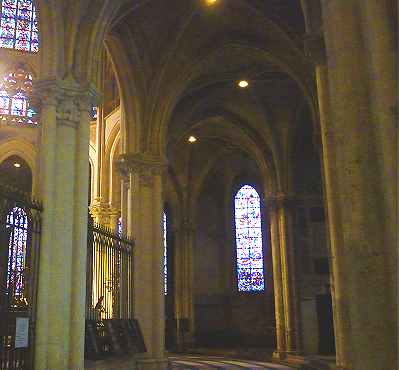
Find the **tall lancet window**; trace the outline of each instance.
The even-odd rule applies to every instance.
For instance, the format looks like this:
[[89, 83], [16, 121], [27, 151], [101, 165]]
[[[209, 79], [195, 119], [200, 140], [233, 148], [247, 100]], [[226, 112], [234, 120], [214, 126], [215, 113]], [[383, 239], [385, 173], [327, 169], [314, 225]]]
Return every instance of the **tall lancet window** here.
[[162, 223], [163, 227], [163, 241], [164, 253], [163, 262], [164, 282], [164, 294], [167, 295], [168, 293], [168, 278], [167, 253], [167, 216], [165, 210], [163, 213], [163, 219]]
[[5, 48], [29, 52], [38, 52], [39, 48], [39, 37], [36, 10], [32, 0], [1, 0], [1, 7], [0, 34], [0, 47]]
[[26, 212], [21, 208], [15, 207], [7, 214], [6, 223], [6, 228], [9, 233], [7, 277], [7, 288], [11, 295], [10, 300], [13, 304], [24, 297], [24, 293], [26, 283], [25, 278], [26, 272], [25, 270], [27, 249], [28, 229], [28, 218]]
[[260, 200], [259, 194], [252, 186], [244, 185], [236, 194], [234, 199], [235, 207], [235, 222], [236, 244], [237, 277], [238, 291], [243, 292], [250, 292], [263, 291], [265, 288], [264, 269], [263, 264], [262, 227]]

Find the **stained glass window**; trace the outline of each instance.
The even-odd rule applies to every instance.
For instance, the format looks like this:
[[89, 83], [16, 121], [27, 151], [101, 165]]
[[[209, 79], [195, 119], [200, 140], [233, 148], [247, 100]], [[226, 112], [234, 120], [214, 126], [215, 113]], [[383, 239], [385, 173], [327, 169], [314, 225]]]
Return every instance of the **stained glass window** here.
[[36, 11], [32, 0], [2, 0], [1, 5], [0, 32], [0, 47], [4, 48], [13, 49], [29, 52], [38, 52], [39, 48], [39, 37]]
[[117, 223], [117, 232], [118, 236], [120, 236], [121, 237], [123, 232], [122, 219], [123, 218], [119, 217]]
[[32, 107], [31, 102], [32, 86], [33, 82], [32, 76], [29, 72], [25, 70], [23, 66], [19, 65], [14, 69], [8, 72], [0, 83], [0, 122], [14, 124], [23, 124], [36, 125], [37, 123], [36, 110]]
[[91, 113], [90, 111], [91, 118], [92, 120], [96, 120], [97, 118], [98, 112], [98, 108], [96, 106], [92, 106]]
[[235, 221], [236, 243], [237, 271], [237, 276], [238, 292], [264, 291], [265, 287], [263, 261], [262, 233], [261, 220], [260, 198], [256, 190], [251, 186], [245, 185], [237, 192], [234, 200], [235, 206]]
[[10, 232], [8, 248], [7, 284], [8, 291], [11, 293], [12, 297], [9, 297], [10, 301], [14, 304], [22, 299], [24, 295], [26, 259], [28, 230], [28, 218], [25, 211], [21, 208], [15, 206], [8, 214], [6, 220], [6, 227]]
[[167, 285], [168, 277], [167, 258], [167, 219], [166, 212], [163, 212], [163, 223], [162, 221], [163, 227], [163, 236], [164, 256], [163, 261], [164, 281], [164, 294], [167, 295], [168, 293], [168, 283]]

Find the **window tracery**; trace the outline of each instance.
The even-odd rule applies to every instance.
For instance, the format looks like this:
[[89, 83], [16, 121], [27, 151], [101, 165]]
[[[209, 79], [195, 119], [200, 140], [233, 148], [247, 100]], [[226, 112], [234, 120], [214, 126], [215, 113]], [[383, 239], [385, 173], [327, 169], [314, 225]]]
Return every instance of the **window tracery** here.
[[15, 124], [20, 124], [37, 125], [37, 111], [31, 105], [32, 86], [33, 82], [32, 74], [27, 71], [23, 66], [17, 66], [16, 68], [8, 72], [1, 82], [0, 85], [0, 121], [4, 123]]
[[36, 53], [39, 49], [39, 36], [36, 10], [32, 0], [2, 0], [1, 5], [0, 32], [0, 47], [4, 48]]
[[244, 185], [236, 194], [234, 199], [235, 211], [236, 256], [237, 270], [237, 279], [238, 291], [243, 292], [250, 292], [263, 291], [265, 287], [263, 260], [263, 255], [261, 217], [260, 198], [257, 192], [252, 186]]

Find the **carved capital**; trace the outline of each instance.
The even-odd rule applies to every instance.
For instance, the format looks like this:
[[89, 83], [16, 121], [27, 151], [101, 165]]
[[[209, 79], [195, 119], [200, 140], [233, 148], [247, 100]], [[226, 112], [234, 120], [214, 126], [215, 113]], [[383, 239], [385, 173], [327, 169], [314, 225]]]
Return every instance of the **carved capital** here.
[[148, 187], [153, 185], [154, 176], [162, 176], [167, 168], [167, 161], [158, 156], [153, 155], [145, 153], [135, 153], [131, 154], [126, 154], [120, 155], [117, 161], [117, 167], [123, 177], [126, 177], [129, 173], [134, 173], [138, 174], [140, 180], [140, 184], [144, 186]]
[[82, 114], [87, 114], [90, 112], [92, 103], [95, 99], [96, 95], [95, 90], [87, 85], [79, 84], [70, 76], [62, 80], [56, 79], [39, 80], [35, 83], [34, 88], [36, 94], [39, 98], [41, 107], [52, 106], [56, 109], [56, 116], [57, 124], [68, 126], [75, 128], [79, 125]]
[[113, 208], [109, 203], [103, 201], [99, 198], [94, 200], [89, 209], [91, 215], [96, 222], [104, 226], [111, 227], [111, 218], [116, 216], [120, 214], [119, 213], [117, 209]]
[[326, 65], [326, 51], [324, 38], [322, 34], [311, 34], [307, 35], [304, 41], [304, 47], [306, 56], [316, 65]]

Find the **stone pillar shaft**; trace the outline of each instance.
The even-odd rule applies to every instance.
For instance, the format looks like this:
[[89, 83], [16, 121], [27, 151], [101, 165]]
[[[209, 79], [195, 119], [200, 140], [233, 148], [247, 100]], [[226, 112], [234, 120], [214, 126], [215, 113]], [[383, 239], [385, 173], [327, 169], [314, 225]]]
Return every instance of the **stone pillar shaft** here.
[[97, 107], [96, 133], [96, 145], [97, 165], [97, 169], [96, 173], [97, 173], [95, 184], [95, 188], [94, 199], [101, 199], [103, 194], [102, 183], [102, 177], [104, 156], [105, 146], [105, 131], [106, 127], [104, 117], [102, 104]]
[[40, 81], [37, 86], [39, 93], [43, 96], [41, 163], [42, 185], [41, 192], [44, 204], [42, 239], [40, 257], [37, 321], [37, 331], [35, 347], [35, 368], [56, 370], [67, 369], [76, 370], [84, 368], [84, 321], [86, 268], [88, 163], [89, 117], [89, 90], [81, 87], [72, 79]]
[[337, 364], [340, 368], [353, 370], [390, 369], [393, 363], [397, 363], [397, 310], [397, 226], [397, 199], [396, 195], [397, 179], [397, 130], [395, 126], [394, 102], [396, 74], [393, 37], [389, 29], [389, 20], [386, 1], [355, 1], [335, 0], [322, 2], [328, 71], [328, 87], [325, 72], [322, 67], [318, 67], [318, 83], [323, 145], [323, 159], [325, 164], [334, 287], [334, 299], [337, 348]]
[[285, 320], [284, 305], [282, 281], [283, 281], [281, 268], [280, 241], [278, 220], [277, 209], [275, 205], [271, 205], [269, 208], [270, 230], [271, 244], [272, 252], [273, 274], [275, 304], [276, 338], [276, 350], [273, 357], [279, 358], [284, 357], [286, 350], [285, 325]]
[[[176, 308], [175, 311], [177, 323], [177, 343], [180, 349], [184, 345], [193, 341], [194, 329], [194, 306], [193, 301], [194, 297], [193, 286], [193, 245], [194, 229], [189, 221], [183, 221], [175, 231], [177, 237], [177, 245], [175, 259], [176, 263], [175, 274], [176, 291], [175, 304]], [[188, 320], [189, 327], [188, 328], [189, 332], [183, 333], [180, 326], [182, 318]]]
[[164, 307], [163, 248], [162, 219], [163, 210], [162, 193], [162, 173], [164, 165], [159, 158], [137, 153], [120, 157], [119, 164], [122, 172], [129, 173], [130, 183], [131, 210], [128, 231], [135, 238], [134, 261], [134, 311], [142, 329], [147, 349], [147, 353], [138, 357], [139, 369], [159, 370], [166, 369], [167, 362], [164, 357], [165, 337], [165, 316]]
[[88, 196], [87, 192], [83, 190], [88, 188], [89, 184], [89, 150], [88, 152], [90, 136], [89, 127], [90, 118], [89, 111], [89, 104], [80, 107], [80, 122], [75, 134], [76, 136], [76, 172], [75, 189], [83, 189], [75, 192], [74, 229], [74, 245], [72, 253], [72, 263], [71, 318], [71, 326], [70, 341], [71, 345], [70, 356], [70, 365], [71, 369], [79, 369], [82, 364], [82, 358], [84, 358], [84, 342], [85, 338], [82, 334], [83, 323], [85, 322], [85, 309], [86, 305], [81, 303], [86, 303], [86, 288], [82, 289], [81, 285], [85, 285], [86, 279], [81, 279], [86, 277], [87, 237], [87, 212]]
[[271, 237], [273, 258], [273, 270], [275, 301], [276, 327], [277, 347], [275, 354], [276, 357], [283, 357], [288, 354], [298, 354], [301, 350], [301, 345], [299, 333], [299, 310], [296, 291], [295, 266], [295, 259], [291, 237], [292, 233], [291, 206], [291, 199], [284, 195], [280, 194], [278, 196], [266, 198], [266, 203], [269, 207]]
[[298, 308], [296, 292], [295, 262], [292, 241], [292, 222], [291, 215], [288, 203], [285, 199], [278, 199], [278, 219], [280, 235], [280, 252], [281, 260], [282, 282], [283, 296], [285, 311], [284, 317], [285, 321], [285, 332], [286, 352], [294, 354], [300, 352], [299, 342], [298, 319]]

